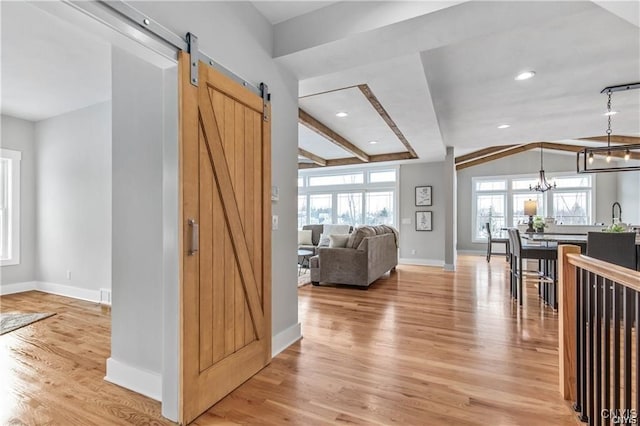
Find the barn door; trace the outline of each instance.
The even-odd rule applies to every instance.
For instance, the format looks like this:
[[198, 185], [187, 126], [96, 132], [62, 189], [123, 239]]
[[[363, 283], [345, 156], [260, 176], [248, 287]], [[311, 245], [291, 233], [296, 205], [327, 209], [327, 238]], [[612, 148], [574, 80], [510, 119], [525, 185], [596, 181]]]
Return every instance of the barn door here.
[[270, 118], [269, 104], [256, 94], [204, 63], [199, 62], [198, 87], [191, 84], [189, 54], [182, 52], [180, 56], [181, 179], [183, 239], [181, 306], [181, 418], [184, 424], [190, 422], [268, 364], [271, 358], [271, 341]]

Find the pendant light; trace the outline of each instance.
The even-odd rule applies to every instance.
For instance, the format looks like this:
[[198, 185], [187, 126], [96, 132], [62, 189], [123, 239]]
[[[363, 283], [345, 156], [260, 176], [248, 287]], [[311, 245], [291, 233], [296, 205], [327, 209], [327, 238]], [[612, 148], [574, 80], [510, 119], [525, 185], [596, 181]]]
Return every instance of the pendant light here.
[[[632, 171], [640, 170], [640, 164], [629, 160], [640, 160], [640, 144], [635, 144], [611, 146], [612, 128], [611, 127], [612, 116], [616, 114], [612, 109], [612, 93], [615, 92], [640, 89], [640, 82], [619, 85], [606, 87], [600, 92], [607, 95], [607, 112], [603, 115], [607, 115], [607, 128], [606, 133], [607, 145], [600, 147], [585, 148], [577, 153], [577, 173], [594, 173], [609, 172]], [[595, 155], [605, 156], [605, 166], [593, 168], [594, 159]], [[618, 162], [612, 161], [614, 157], [625, 161]]]
[[530, 185], [530, 191], [537, 191], [543, 193], [551, 189], [556, 188], [556, 183], [551, 184], [546, 180], [545, 173], [543, 165], [543, 145], [541, 142], [540, 147], [540, 163], [541, 163], [538, 180], [537, 185], [533, 186]]

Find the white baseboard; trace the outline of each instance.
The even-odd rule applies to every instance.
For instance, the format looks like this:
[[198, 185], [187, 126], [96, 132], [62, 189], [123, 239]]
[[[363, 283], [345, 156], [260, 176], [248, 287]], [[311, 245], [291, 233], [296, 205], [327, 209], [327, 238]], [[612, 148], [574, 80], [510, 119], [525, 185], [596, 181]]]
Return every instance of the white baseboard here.
[[110, 357], [107, 359], [106, 368], [107, 373], [104, 380], [141, 394], [158, 401], [162, 400], [162, 378], [160, 374], [128, 365]]
[[457, 254], [468, 255], [482, 256], [486, 256], [486, 250], [457, 250]]
[[435, 259], [431, 259], [409, 258], [399, 258], [398, 260], [399, 264], [428, 266], [443, 267], [444, 265], [444, 261]]
[[67, 297], [99, 303], [101, 302], [101, 294], [100, 290], [92, 290], [66, 285], [56, 283], [37, 281], [33, 281], [29, 282], [1, 285], [0, 286], [0, 295], [5, 295], [35, 290]]
[[302, 338], [301, 325], [298, 321], [298, 323], [279, 333], [272, 337], [272, 357], [274, 357], [291, 345], [296, 342]]
[[4, 284], [0, 285], [0, 295], [6, 295], [24, 292], [28, 291], [37, 290], [37, 282], [32, 281], [30, 282], [25, 282], [8, 284]]
[[100, 290], [90, 290], [56, 283], [46, 282], [38, 282], [37, 290], [52, 294], [63, 296], [99, 303], [100, 301]]

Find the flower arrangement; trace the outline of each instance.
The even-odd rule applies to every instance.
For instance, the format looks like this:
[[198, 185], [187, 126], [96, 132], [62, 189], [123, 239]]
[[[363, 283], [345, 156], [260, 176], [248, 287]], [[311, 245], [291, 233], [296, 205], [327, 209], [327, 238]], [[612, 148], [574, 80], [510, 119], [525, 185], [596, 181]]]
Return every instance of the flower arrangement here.
[[540, 216], [535, 216], [533, 220], [533, 227], [536, 231], [537, 232], [543, 232], [545, 227], [546, 227], [545, 220]]
[[626, 231], [626, 227], [620, 224], [616, 223], [617, 224], [613, 224], [607, 228], [603, 230], [604, 232], [617, 233], [625, 232]]

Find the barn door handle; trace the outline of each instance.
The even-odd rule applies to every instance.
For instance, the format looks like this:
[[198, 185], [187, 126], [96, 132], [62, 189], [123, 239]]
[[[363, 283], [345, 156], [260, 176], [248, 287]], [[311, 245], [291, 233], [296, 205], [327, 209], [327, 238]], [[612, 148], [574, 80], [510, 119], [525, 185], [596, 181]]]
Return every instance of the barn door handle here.
[[190, 247], [188, 251], [188, 255], [194, 255], [198, 251], [199, 245], [199, 226], [194, 219], [188, 219], [188, 224], [190, 228], [191, 234]]

